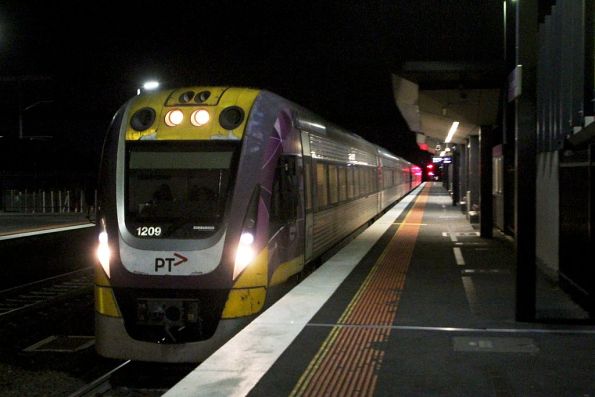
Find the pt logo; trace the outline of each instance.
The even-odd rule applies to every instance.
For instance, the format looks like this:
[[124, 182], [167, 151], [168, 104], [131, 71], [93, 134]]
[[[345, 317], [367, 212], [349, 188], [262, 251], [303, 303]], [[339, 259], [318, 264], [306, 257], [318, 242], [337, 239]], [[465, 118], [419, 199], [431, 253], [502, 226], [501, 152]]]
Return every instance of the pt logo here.
[[183, 263], [188, 261], [188, 259], [182, 255], [177, 253], [173, 253], [174, 257], [160, 258], [159, 257], [155, 258], [155, 272], [159, 272], [161, 268], [165, 270], [167, 265], [167, 272], [172, 272], [172, 266], [177, 266]]

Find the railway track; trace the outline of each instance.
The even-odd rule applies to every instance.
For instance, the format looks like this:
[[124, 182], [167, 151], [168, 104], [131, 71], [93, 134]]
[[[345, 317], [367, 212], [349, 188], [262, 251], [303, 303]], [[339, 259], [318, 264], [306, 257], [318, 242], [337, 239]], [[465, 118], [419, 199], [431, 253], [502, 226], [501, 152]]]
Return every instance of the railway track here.
[[68, 396], [69, 397], [136, 397], [141, 396], [146, 397], [161, 396], [193, 369], [198, 364], [172, 364], [154, 363], [134, 362], [129, 360], [119, 364], [114, 368], [99, 377]]
[[71, 297], [91, 292], [93, 287], [93, 266], [83, 269], [41, 280], [13, 287], [0, 291], [0, 321], [16, 314], [46, 306]]

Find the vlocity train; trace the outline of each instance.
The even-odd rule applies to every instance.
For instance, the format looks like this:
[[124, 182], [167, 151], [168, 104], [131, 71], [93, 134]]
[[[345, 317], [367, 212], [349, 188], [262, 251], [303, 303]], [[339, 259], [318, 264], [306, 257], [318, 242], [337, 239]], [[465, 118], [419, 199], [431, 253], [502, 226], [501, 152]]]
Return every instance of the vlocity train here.
[[96, 283], [96, 349], [101, 356], [146, 361], [177, 362], [201, 362], [265, 308], [274, 288], [299, 275], [322, 254], [374, 218], [421, 183], [421, 169], [356, 135], [329, 123], [307, 110], [266, 90], [228, 87], [190, 87], [139, 95], [128, 101], [115, 115], [108, 130], [101, 160]]

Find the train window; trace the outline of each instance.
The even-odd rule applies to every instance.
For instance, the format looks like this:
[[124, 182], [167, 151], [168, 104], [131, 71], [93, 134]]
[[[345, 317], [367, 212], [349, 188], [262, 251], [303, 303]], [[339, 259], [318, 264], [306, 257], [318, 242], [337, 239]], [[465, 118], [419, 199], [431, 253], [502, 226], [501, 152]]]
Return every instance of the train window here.
[[351, 199], [355, 197], [355, 190], [353, 173], [354, 171], [354, 167], [349, 167], [346, 169], [347, 177], [347, 184], [348, 188], [347, 195], [348, 193], [348, 198]]
[[359, 179], [360, 191], [360, 195], [366, 195], [368, 192], [367, 187], [366, 174], [367, 176], [365, 168], [362, 167], [358, 169]]
[[384, 187], [386, 188], [391, 187], [394, 185], [393, 180], [394, 169], [384, 169], [385, 174], [384, 175]]
[[329, 165], [329, 176], [328, 174], [329, 180], [329, 199], [331, 204], [337, 203], [338, 199], [338, 191], [337, 170], [337, 166], [335, 165]]
[[312, 206], [312, 198], [311, 193], [312, 195], [311, 176], [311, 164], [309, 158], [304, 158], [304, 185], [305, 207], [306, 211], [311, 210]]
[[361, 182], [359, 176], [360, 175], [359, 171], [359, 167], [357, 167], [353, 169], [354, 176], [354, 197], [359, 197], [361, 193]]
[[295, 157], [287, 156], [281, 156], [278, 162], [273, 183], [270, 210], [271, 215], [270, 230], [271, 234], [275, 232], [279, 226], [297, 218], [299, 199], [299, 187], [297, 175], [296, 162]]
[[316, 174], [317, 184], [316, 182], [317, 190], [317, 208], [319, 209], [324, 207], [328, 205], [328, 189], [327, 164], [317, 163], [316, 166]]
[[347, 198], [347, 178], [346, 173], [347, 171], [345, 167], [341, 166], [338, 169], [338, 179], [339, 197], [339, 201], [345, 201]]
[[239, 143], [225, 142], [129, 142], [126, 146], [126, 186], [125, 197], [126, 203], [125, 218], [127, 229], [137, 237], [147, 237], [139, 232], [145, 227], [160, 228], [161, 233], [148, 236], [154, 238], [196, 238], [207, 237], [216, 231], [222, 223], [230, 186], [234, 155], [239, 147]]

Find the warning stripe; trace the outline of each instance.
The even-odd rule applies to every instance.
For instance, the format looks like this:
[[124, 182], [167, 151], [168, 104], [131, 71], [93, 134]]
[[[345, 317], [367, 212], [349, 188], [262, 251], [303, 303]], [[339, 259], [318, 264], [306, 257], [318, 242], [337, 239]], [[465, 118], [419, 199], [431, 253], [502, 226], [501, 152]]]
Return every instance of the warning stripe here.
[[292, 391], [290, 396], [339, 396], [350, 395], [371, 396], [375, 390], [378, 372], [381, 366], [384, 355], [383, 345], [387, 342], [397, 311], [407, 272], [419, 231], [430, 187], [428, 184], [418, 197], [415, 203], [378, 259], [353, 298]]

